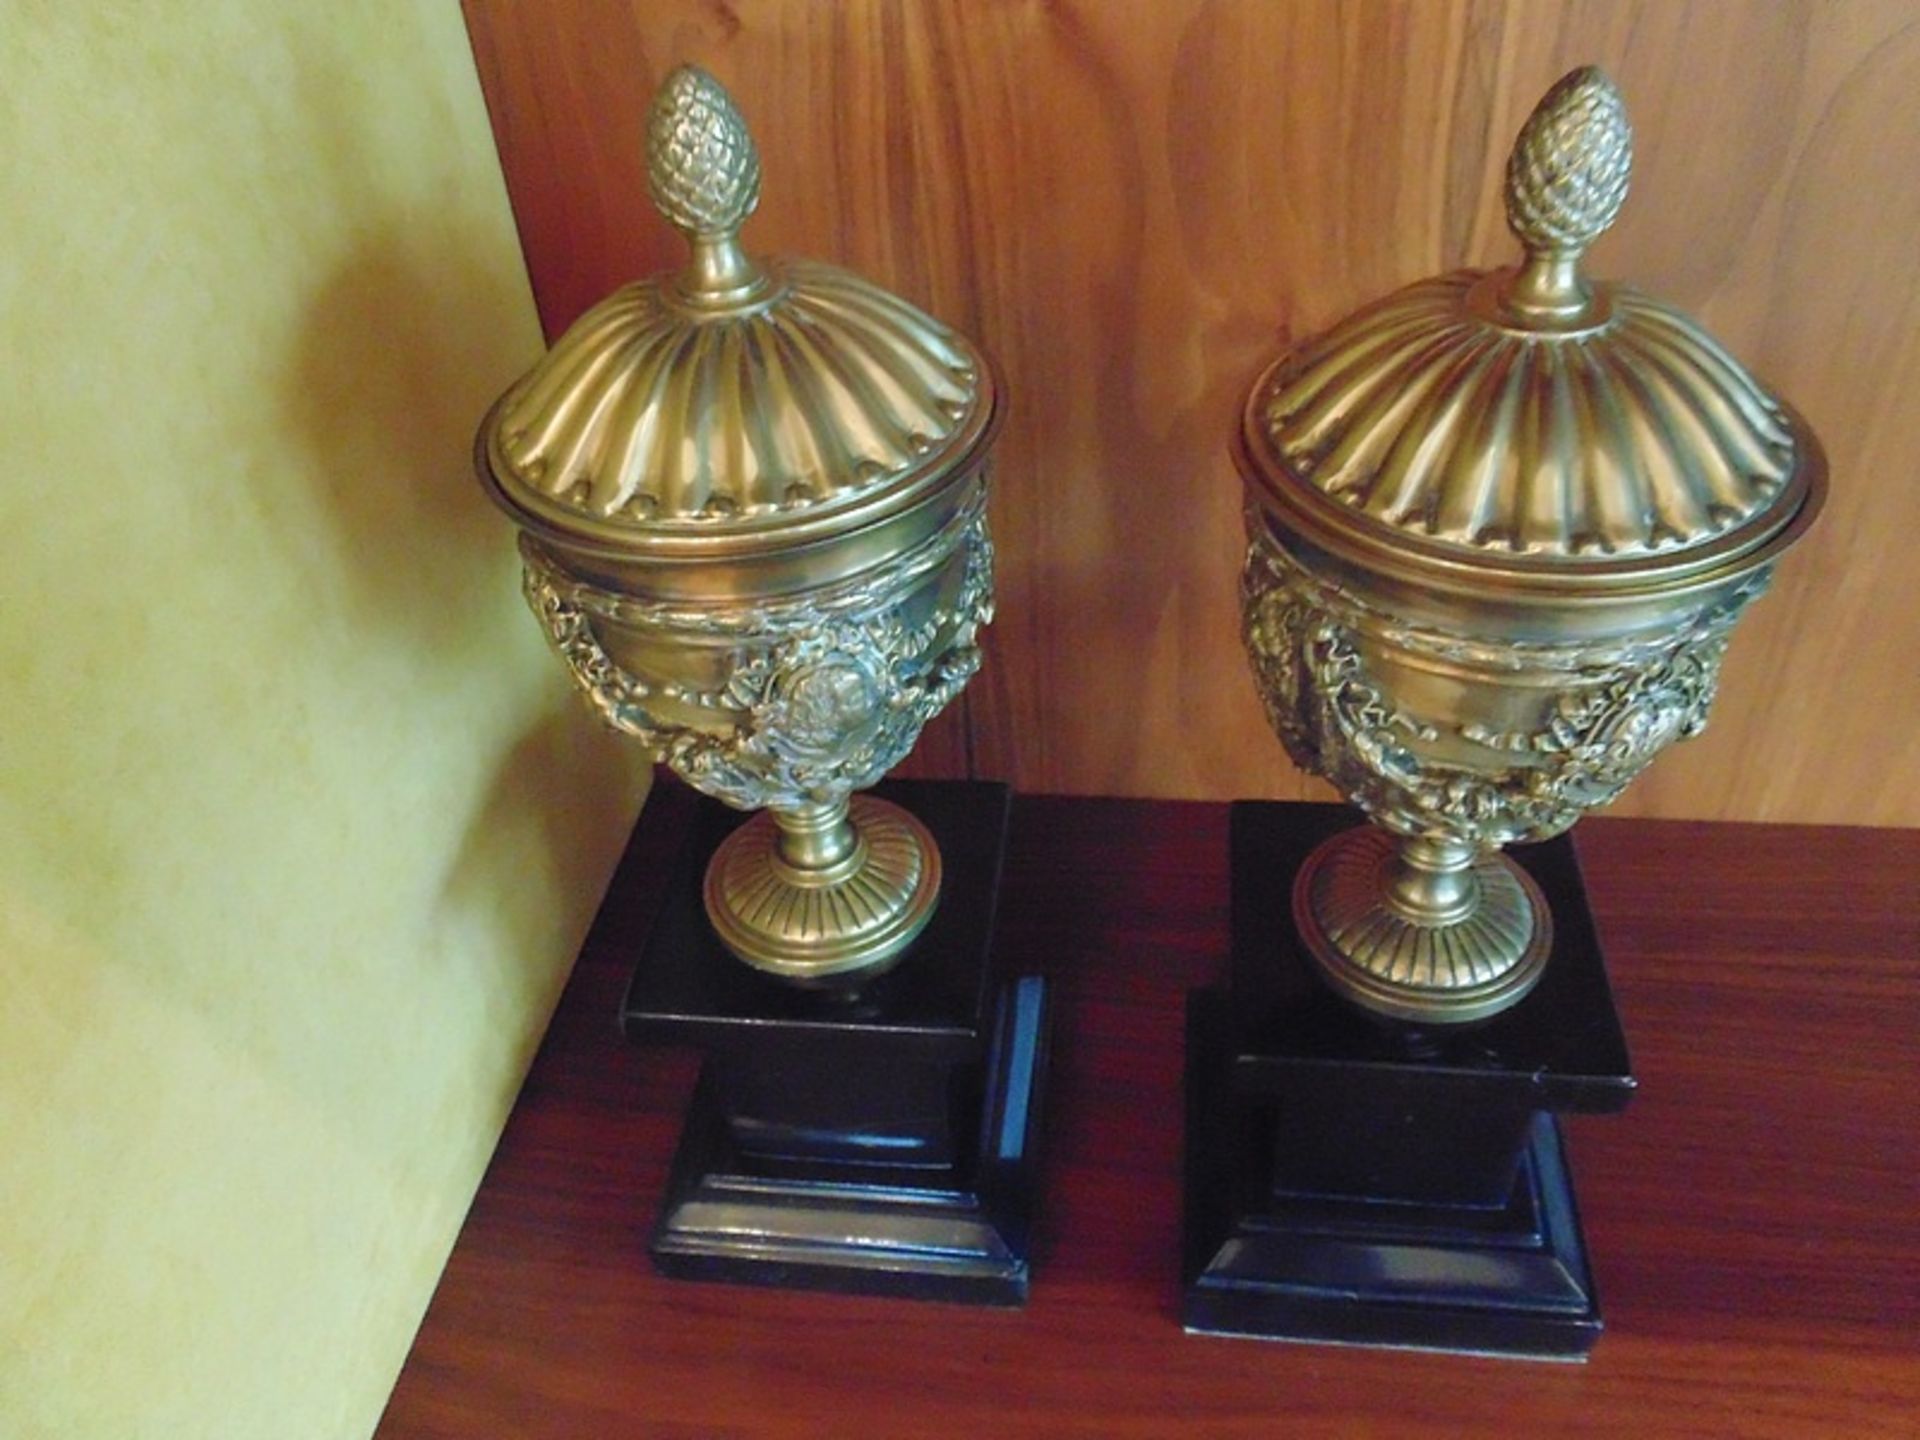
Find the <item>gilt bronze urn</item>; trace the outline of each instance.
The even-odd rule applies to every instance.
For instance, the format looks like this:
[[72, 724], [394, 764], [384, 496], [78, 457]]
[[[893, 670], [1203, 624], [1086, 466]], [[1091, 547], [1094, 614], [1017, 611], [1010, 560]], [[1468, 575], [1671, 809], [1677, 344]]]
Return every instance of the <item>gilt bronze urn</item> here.
[[665, 862], [636, 842], [616, 868], [584, 947], [632, 966], [619, 1024], [633, 1043], [699, 1047], [704, 1057], [648, 1247], [656, 1267], [676, 1277], [1018, 1305], [1026, 1296], [1049, 1008], [1042, 977], [1000, 975], [993, 926], [1012, 807], [1010, 787], [987, 781], [894, 781], [869, 794], [976, 671], [994, 596], [985, 475], [1004, 395], [991, 362], [971, 341], [872, 283], [828, 264], [748, 255], [737, 236], [760, 196], [760, 160], [736, 105], [711, 75], [683, 66], [664, 80], [645, 124], [651, 196], [690, 247], [682, 269], [623, 287], [583, 315], [487, 415], [476, 442], [480, 480], [519, 527], [527, 600], [591, 706], [705, 797], [659, 786], [640, 825]]
[[1249, 539], [1242, 579], [1243, 636], [1271, 722], [1297, 765], [1328, 780], [1351, 805], [1243, 800], [1229, 815], [1233, 939], [1227, 984], [1189, 996], [1184, 1322], [1206, 1332], [1569, 1360], [1584, 1359], [1604, 1329], [1559, 1116], [1620, 1113], [1638, 1084], [1569, 828], [1585, 811], [1613, 800], [1659, 752], [1705, 725], [1729, 632], [1815, 516], [1824, 484], [1824, 459], [1807, 425], [1689, 319], [1656, 299], [1584, 275], [1581, 255], [1621, 211], [1633, 147], [1620, 95], [1598, 70], [1580, 69], [1554, 85], [1524, 125], [1506, 168], [1506, 216], [1525, 253], [1517, 266], [1449, 274], [1404, 287], [1284, 354], [1256, 379], [1234, 438]]
[[731, 97], [704, 71], [684, 66], [662, 84], [649, 116], [646, 141], [652, 199], [690, 245], [681, 270], [624, 286], [585, 314], [487, 414], [476, 443], [479, 478], [520, 529], [527, 599], [576, 682], [602, 717], [699, 790], [758, 816], [727, 838], [705, 872], [705, 911], [726, 948], [749, 965], [802, 985], [862, 981], [895, 963], [928, 922], [941, 892], [941, 854], [925, 826], [900, 806], [860, 794], [908, 754], [925, 723], [951, 701], [978, 667], [977, 632], [992, 614], [992, 554], [986, 519], [986, 459], [1001, 413], [992, 364], [971, 342], [896, 296], [846, 271], [814, 261], [756, 258], [741, 248], [737, 232], [759, 202], [758, 152]]
[[1688, 317], [1653, 297], [1584, 274], [1581, 255], [1614, 221], [1627, 195], [1633, 138], [1619, 93], [1591, 67], [1556, 83], [1526, 122], [1506, 166], [1506, 218], [1525, 255], [1517, 266], [1458, 272], [1408, 285], [1281, 356], [1254, 383], [1233, 448], [1246, 491], [1249, 545], [1242, 579], [1243, 637], [1270, 721], [1295, 763], [1330, 782], [1374, 822], [1321, 844], [1293, 880], [1293, 922], [1325, 981], [1369, 1012], [1422, 1025], [1480, 1021], [1513, 1006], [1535, 985], [1552, 950], [1554, 922], [1537, 884], [1500, 847], [1557, 836], [1588, 810], [1612, 801], [1660, 751], [1705, 727], [1728, 634], [1817, 513], [1825, 483], [1822, 450], [1805, 422]]

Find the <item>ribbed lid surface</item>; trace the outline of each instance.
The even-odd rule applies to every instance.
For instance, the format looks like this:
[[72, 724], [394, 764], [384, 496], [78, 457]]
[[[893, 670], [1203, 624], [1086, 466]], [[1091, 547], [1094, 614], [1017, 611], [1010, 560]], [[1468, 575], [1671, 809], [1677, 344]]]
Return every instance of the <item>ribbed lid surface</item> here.
[[650, 189], [661, 212], [688, 236], [693, 255], [684, 271], [627, 285], [586, 313], [491, 411], [479, 436], [483, 470], [508, 508], [550, 529], [604, 546], [644, 548], [676, 537], [736, 535], [776, 541], [781, 528], [804, 523], [811, 534], [842, 511], [869, 509], [962, 462], [985, 434], [995, 401], [990, 365], [966, 339], [898, 297], [839, 268], [813, 262], [752, 259], [739, 249], [736, 232], [759, 201], [760, 165], [752, 140], [728, 93], [701, 70], [684, 66], [669, 77], [656, 97], [648, 123]]
[[1507, 220], [1528, 252], [1520, 267], [1492, 272], [1464, 272], [1419, 282], [1365, 308], [1282, 358], [1257, 381], [1247, 403], [1242, 440], [1250, 480], [1319, 527], [1463, 564], [1576, 572], [1597, 566], [1654, 571], [1711, 550], [1730, 555], [1764, 542], [1805, 504], [1822, 468], [1817, 444], [1795, 417], [1692, 320], [1665, 304], [1622, 287], [1589, 283], [1579, 272], [1580, 255], [1615, 219], [1628, 189], [1632, 136], [1619, 95], [1604, 75], [1592, 68], [1575, 71], [1553, 87], [1524, 126], [1507, 167]]

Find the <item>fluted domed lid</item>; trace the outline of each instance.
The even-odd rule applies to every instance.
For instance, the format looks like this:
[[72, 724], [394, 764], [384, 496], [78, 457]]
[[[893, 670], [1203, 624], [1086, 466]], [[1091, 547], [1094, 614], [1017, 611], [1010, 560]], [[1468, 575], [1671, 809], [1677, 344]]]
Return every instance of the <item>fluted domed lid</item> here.
[[692, 257], [683, 271], [626, 285], [582, 316], [535, 369], [504, 394], [480, 428], [479, 467], [498, 501], [535, 532], [612, 552], [713, 554], [716, 542], [775, 543], [864, 523], [952, 474], [988, 437], [996, 400], [990, 364], [966, 339], [896, 296], [838, 268], [809, 261], [759, 260], [742, 252], [736, 234], [759, 200], [760, 166], [755, 146], [728, 93], [703, 70], [682, 66], [660, 88], [648, 119], [650, 193], [662, 214], [688, 237]]
[[1414, 284], [1364, 309], [1283, 357], [1257, 381], [1245, 411], [1239, 452], [1244, 473], [1282, 522], [1344, 549], [1436, 560], [1458, 575], [1489, 567], [1508, 576], [1656, 576], [1716, 564], [1765, 545], [1816, 500], [1825, 464], [1805, 424], [1687, 316], [1639, 292], [1583, 278], [1580, 255], [1614, 220], [1627, 194], [1633, 137], [1618, 92], [1599, 70], [1571, 72], [1544, 97], [1522, 130], [1507, 167], [1507, 221], [1527, 252], [1518, 268], [1458, 273]]

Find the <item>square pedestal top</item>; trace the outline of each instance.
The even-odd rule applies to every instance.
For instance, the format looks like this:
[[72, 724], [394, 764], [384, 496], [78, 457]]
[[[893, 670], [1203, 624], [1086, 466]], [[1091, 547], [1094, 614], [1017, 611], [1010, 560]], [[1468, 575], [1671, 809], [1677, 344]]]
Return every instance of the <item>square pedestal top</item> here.
[[1239, 1029], [1236, 1083], [1245, 1090], [1270, 1092], [1306, 1070], [1378, 1068], [1421, 1077], [1422, 1084], [1470, 1089], [1474, 1103], [1567, 1111], [1612, 1112], [1625, 1108], [1634, 1087], [1630, 1061], [1570, 835], [1507, 852], [1539, 883], [1554, 917], [1554, 949], [1535, 989], [1509, 1010], [1473, 1025], [1415, 1027], [1367, 1015], [1329, 988], [1297, 938], [1291, 915], [1292, 879], [1315, 846], [1365, 819], [1345, 805], [1241, 801], [1230, 808], [1233, 936], [1231, 983]]
[[636, 851], [631, 848], [615, 873], [586, 948], [645, 933], [622, 1009], [622, 1026], [630, 1039], [717, 1045], [740, 1043], [776, 1030], [789, 1039], [811, 1033], [854, 1047], [908, 1045], [926, 1059], [949, 1050], [957, 1057], [978, 1049], [989, 981], [990, 953], [1011, 794], [1003, 783], [897, 781], [876, 787], [872, 793], [908, 809], [928, 827], [940, 849], [943, 871], [940, 901], [926, 928], [895, 967], [855, 990], [799, 987], [753, 969], [724, 949], [706, 918], [700, 886], [707, 862], [722, 839], [750, 817], [702, 797], [674, 862], [650, 928], [632, 912], [649, 887], [638, 882]]

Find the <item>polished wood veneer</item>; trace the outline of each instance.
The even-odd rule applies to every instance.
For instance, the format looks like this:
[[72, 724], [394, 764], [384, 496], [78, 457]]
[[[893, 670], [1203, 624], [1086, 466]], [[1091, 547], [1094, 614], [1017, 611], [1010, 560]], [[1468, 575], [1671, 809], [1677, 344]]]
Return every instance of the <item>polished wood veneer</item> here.
[[[1358, 1435], [1910, 1436], [1920, 1398], [1920, 833], [1596, 819], [1575, 832], [1641, 1088], [1626, 1115], [1570, 1121], [1569, 1144], [1609, 1328], [1588, 1366], [1573, 1367], [1185, 1336], [1179, 1320], [1183, 1002], [1187, 988], [1223, 977], [1229, 940], [1226, 805], [1020, 797], [1015, 803], [998, 938], [1003, 963], [1047, 974], [1057, 1008], [1041, 1221], [1030, 1304], [1019, 1312], [675, 1282], [654, 1274], [644, 1251], [695, 1074], [695, 1057], [625, 1045], [615, 1022], [637, 935], [589, 951], [577, 967], [395, 1391], [381, 1437], [450, 1437], [1007, 1436], [1200, 1437]], [[662, 784], [641, 830], [663, 870], [690, 798]]]

